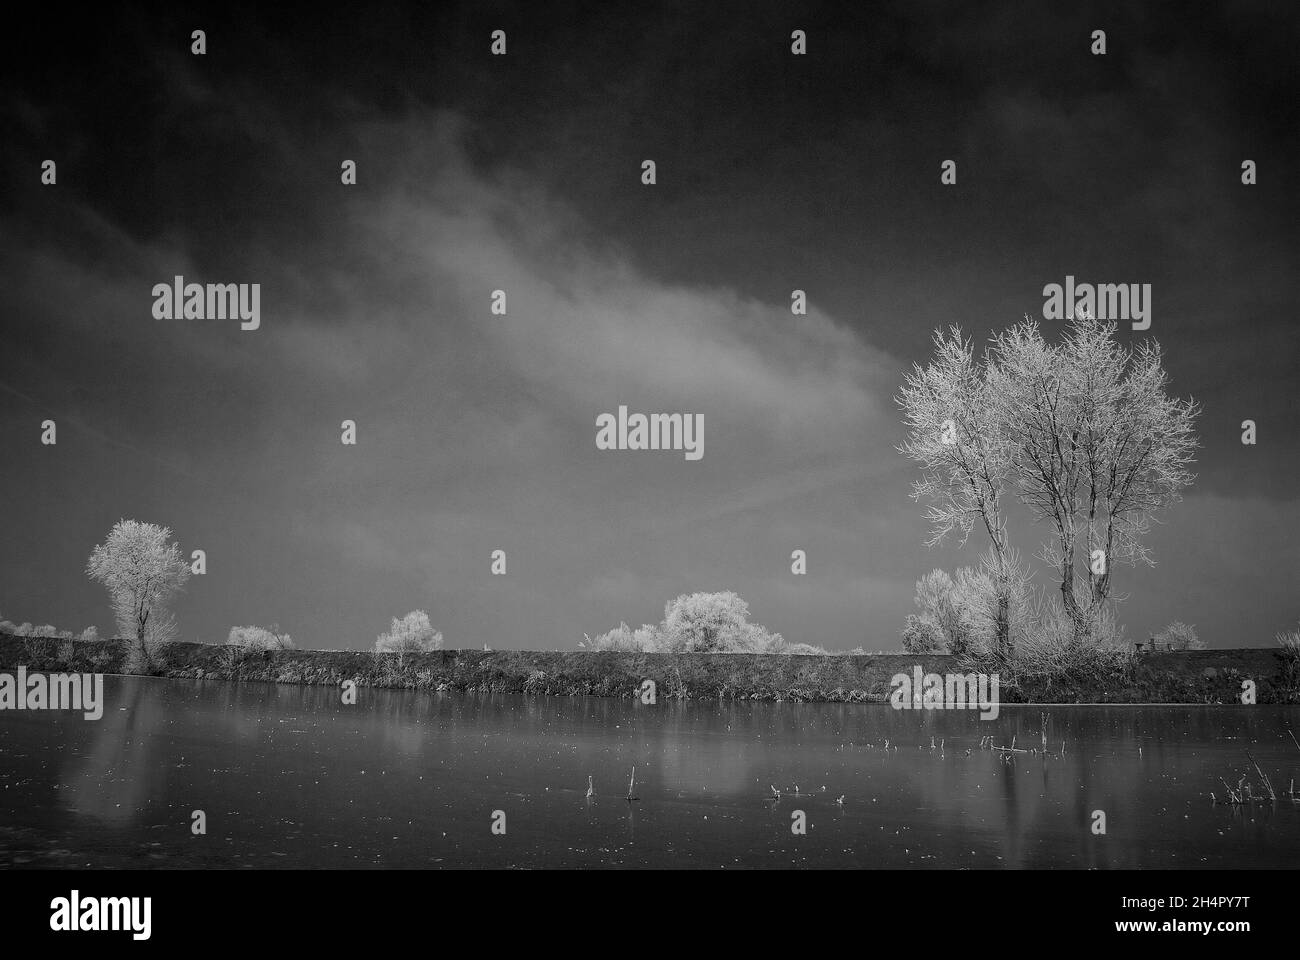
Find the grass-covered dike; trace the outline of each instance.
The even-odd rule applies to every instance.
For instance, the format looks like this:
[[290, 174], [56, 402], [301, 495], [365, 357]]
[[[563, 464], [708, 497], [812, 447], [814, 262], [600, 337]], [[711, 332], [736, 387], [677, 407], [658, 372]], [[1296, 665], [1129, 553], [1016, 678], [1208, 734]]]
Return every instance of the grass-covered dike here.
[[[927, 673], [963, 672], [948, 655], [885, 654], [812, 656], [807, 655], [443, 650], [424, 653], [292, 650], [250, 651], [238, 646], [175, 642], [164, 646], [148, 674], [172, 679], [336, 685], [352, 679], [360, 686], [482, 693], [617, 697], [639, 696], [644, 680], [654, 680], [658, 698], [825, 702], [885, 702], [895, 673], [909, 673], [918, 663]], [[1244, 679], [1254, 680], [1257, 703], [1300, 703], [1300, 672], [1286, 650], [1274, 648], [1115, 654], [1108, 667], [1080, 676], [1037, 677], [1001, 685], [1003, 703], [1151, 703], [1238, 704]], [[0, 669], [11, 671], [20, 665], [37, 671], [123, 673], [128, 645], [119, 640], [85, 641], [0, 634]]]

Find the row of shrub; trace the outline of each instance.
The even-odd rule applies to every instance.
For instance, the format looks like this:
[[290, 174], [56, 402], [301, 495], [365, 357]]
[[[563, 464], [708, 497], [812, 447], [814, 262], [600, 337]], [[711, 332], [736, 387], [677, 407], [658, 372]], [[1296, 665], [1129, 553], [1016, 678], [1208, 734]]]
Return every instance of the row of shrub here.
[[75, 634], [71, 631], [61, 630], [50, 624], [36, 626], [29, 622], [16, 624], [7, 619], [0, 619], [0, 633], [21, 637], [31, 637], [61, 639], [76, 639], [84, 641], [94, 641], [100, 639], [97, 628], [93, 625], [86, 628], [79, 634]]
[[[390, 629], [377, 637], [373, 648], [376, 653], [394, 653], [398, 654], [428, 652], [443, 648], [443, 634], [432, 626], [427, 613], [422, 610], [413, 610], [402, 618], [392, 617]], [[294, 645], [291, 636], [276, 625], [266, 628], [251, 625], [232, 627], [226, 643], [255, 652], [292, 649]]]
[[[389, 630], [375, 638], [374, 651], [380, 653], [427, 652], [443, 648], [443, 634], [432, 627], [426, 611], [415, 610], [400, 618], [394, 617]], [[231, 627], [226, 641], [228, 645], [241, 647], [250, 652], [258, 652], [294, 649], [292, 636], [275, 624], [268, 627], [253, 625]], [[78, 634], [48, 624], [35, 626], [29, 622], [18, 624], [4, 618], [0, 623], [0, 633], [14, 636], [66, 640], [95, 641], [100, 639], [97, 628], [93, 625]]]

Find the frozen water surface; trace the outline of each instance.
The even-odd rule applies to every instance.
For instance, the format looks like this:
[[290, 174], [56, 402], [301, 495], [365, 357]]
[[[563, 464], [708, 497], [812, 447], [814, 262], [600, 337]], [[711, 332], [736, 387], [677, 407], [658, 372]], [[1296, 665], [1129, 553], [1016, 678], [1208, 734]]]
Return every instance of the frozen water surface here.
[[[1300, 774], [1300, 752], [1286, 732], [1300, 726], [1300, 708], [1160, 706], [1066, 707], [1004, 706], [996, 721], [965, 711], [896, 711], [884, 705], [687, 702], [648, 706], [629, 700], [466, 695], [360, 689], [356, 706], [343, 705], [335, 688], [107, 677], [105, 716], [92, 723], [76, 713], [6, 711], [0, 718], [0, 865], [32, 867], [688, 867], [714, 868], [779, 867], [1294, 867], [1300, 864], [1300, 804], [1284, 800], [1238, 808], [1212, 805], [1209, 796], [1248, 771], [1247, 747], [1281, 795]], [[206, 813], [207, 835], [190, 832], [194, 810]], [[980, 746], [986, 736], [997, 746], [1038, 751], [1008, 755]], [[806, 836], [790, 831], [795, 810], [806, 814]], [[1106, 835], [1091, 832], [1095, 810], [1105, 811]], [[493, 811], [505, 812], [505, 835], [492, 834]], [[1042, 713], [1048, 713], [1048, 755], [1041, 753]], [[637, 801], [626, 800], [633, 764]]]

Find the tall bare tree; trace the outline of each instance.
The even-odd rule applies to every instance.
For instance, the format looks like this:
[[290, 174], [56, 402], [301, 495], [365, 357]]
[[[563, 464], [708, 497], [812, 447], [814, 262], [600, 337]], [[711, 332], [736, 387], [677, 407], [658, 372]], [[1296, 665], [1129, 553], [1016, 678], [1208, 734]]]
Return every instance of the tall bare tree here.
[[[1193, 400], [1170, 397], [1159, 344], [1146, 340], [1133, 349], [1116, 341], [1116, 324], [1085, 317], [1072, 319], [1060, 344], [1048, 344], [1035, 321], [1028, 320], [995, 337], [987, 376], [1001, 434], [1011, 443], [1014, 476], [1020, 498], [1036, 516], [1052, 523], [1056, 542], [1045, 546], [1043, 559], [1058, 569], [1062, 603], [1074, 624], [1076, 643], [1086, 638], [1111, 590], [1113, 564], [1154, 563], [1144, 539], [1160, 510], [1176, 502], [1195, 476], [1190, 471], [1197, 445], [1193, 424], [1201, 409]], [[1081, 546], [1084, 565], [1081, 573], [1078, 566]]]
[[1011, 581], [1015, 573], [1015, 561], [1010, 552], [1001, 498], [1012, 469], [1014, 447], [1006, 434], [993, 393], [997, 380], [990, 376], [989, 363], [976, 361], [972, 343], [955, 325], [946, 332], [941, 329], [934, 332], [934, 357], [925, 367], [917, 364], [907, 376], [897, 401], [909, 432], [899, 451], [920, 465], [922, 477], [913, 483], [913, 499], [927, 502], [926, 516], [933, 528], [928, 547], [955, 533], [964, 547], [975, 527], [982, 527], [990, 539], [989, 563], [995, 587], [994, 631], [997, 651], [1006, 656], [1013, 652], [1010, 628]]

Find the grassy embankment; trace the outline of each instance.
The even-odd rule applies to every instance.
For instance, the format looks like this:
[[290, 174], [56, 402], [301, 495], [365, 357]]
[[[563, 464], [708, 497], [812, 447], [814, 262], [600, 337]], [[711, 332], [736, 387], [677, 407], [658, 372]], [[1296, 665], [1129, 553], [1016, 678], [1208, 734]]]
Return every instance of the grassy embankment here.
[[[365, 686], [480, 692], [629, 697], [638, 693], [644, 679], [654, 680], [660, 698], [859, 702], [882, 702], [888, 698], [891, 678], [920, 664], [926, 672], [959, 672], [952, 657], [902, 654], [815, 656], [448, 650], [416, 655], [374, 654], [369, 652], [296, 650], [245, 654], [240, 647], [175, 642], [167, 647], [154, 666], [153, 675], [172, 678], [336, 685], [350, 678]], [[1300, 669], [1280, 648], [1216, 650], [1117, 656], [1110, 668], [1085, 677], [1037, 679], [1001, 689], [1001, 702], [1238, 703], [1243, 679], [1255, 681], [1258, 703], [1300, 703]], [[20, 664], [39, 671], [122, 673], [124, 646], [118, 641], [89, 642], [0, 635], [0, 669], [11, 671]]]

